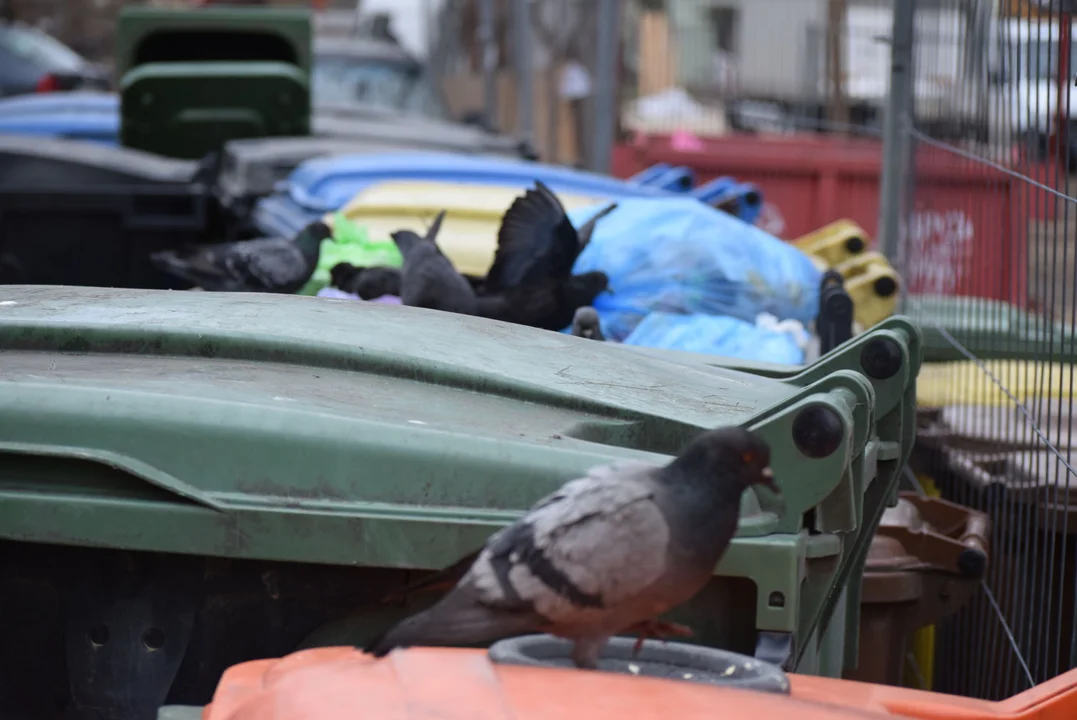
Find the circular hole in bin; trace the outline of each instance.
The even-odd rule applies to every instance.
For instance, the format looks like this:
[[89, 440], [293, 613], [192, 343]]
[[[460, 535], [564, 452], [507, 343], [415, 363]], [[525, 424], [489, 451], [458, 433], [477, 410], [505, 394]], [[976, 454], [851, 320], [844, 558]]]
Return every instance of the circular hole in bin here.
[[866, 245], [865, 241], [861, 238], [857, 236], [854, 236], [847, 239], [845, 243], [845, 247], [848, 252], [853, 254], [857, 254], [861, 252], [865, 249]]
[[878, 297], [885, 298], [892, 296], [897, 290], [897, 283], [895, 279], [891, 277], [885, 276], [876, 279], [873, 286]]
[[[633, 655], [636, 638], [614, 637], [606, 645], [599, 660], [599, 670], [610, 672], [785, 694], [789, 694], [789, 681], [784, 672], [775, 665], [747, 656], [719, 649], [677, 642], [645, 641], [638, 655]], [[496, 663], [550, 667], [574, 668], [571, 658], [572, 642], [548, 635], [528, 635], [501, 640], [489, 648], [489, 658]]]
[[106, 624], [98, 624], [90, 629], [88, 635], [90, 642], [94, 645], [99, 647], [107, 643], [110, 637], [110, 633]]
[[160, 628], [151, 627], [144, 632], [142, 636], [142, 640], [147, 649], [152, 650], [158, 650], [162, 648], [165, 643], [165, 634]]
[[785, 604], [785, 597], [783, 593], [776, 591], [770, 594], [768, 598], [768, 606], [774, 608], [784, 608]]
[[793, 423], [792, 433], [794, 442], [798, 449], [807, 456], [815, 459], [828, 457], [840, 447], [844, 434], [843, 421], [833, 409], [821, 404], [813, 404], [799, 412]]

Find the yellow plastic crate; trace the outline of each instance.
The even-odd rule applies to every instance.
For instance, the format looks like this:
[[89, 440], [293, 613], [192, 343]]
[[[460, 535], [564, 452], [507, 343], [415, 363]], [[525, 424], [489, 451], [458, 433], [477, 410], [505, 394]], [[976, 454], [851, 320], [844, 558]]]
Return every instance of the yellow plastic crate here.
[[804, 252], [822, 259], [828, 268], [844, 262], [866, 251], [870, 243], [870, 238], [861, 227], [851, 220], [843, 219], [829, 224], [792, 241], [793, 244]]

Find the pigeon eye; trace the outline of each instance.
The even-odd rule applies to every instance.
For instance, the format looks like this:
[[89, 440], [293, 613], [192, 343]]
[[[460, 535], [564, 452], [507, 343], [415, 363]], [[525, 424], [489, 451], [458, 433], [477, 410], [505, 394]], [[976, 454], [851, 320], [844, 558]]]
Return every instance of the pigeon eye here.
[[756, 456], [752, 453], [746, 453], [742, 455], [742, 459], [747, 465], [753, 462]]

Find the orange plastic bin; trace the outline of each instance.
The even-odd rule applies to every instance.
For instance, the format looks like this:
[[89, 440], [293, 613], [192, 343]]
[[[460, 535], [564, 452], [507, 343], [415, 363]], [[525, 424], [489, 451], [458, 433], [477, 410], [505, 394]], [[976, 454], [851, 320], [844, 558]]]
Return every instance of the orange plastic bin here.
[[722, 688], [683, 681], [638, 677], [611, 673], [493, 664], [482, 650], [419, 648], [395, 652], [379, 661], [350, 648], [321, 648], [295, 653], [280, 660], [254, 661], [235, 666], [225, 673], [210, 705], [204, 709], [202, 720], [354, 720], [361, 717], [388, 720], [435, 718], [442, 720], [621, 720], [645, 718], [686, 720], [786, 718], [801, 720], [881, 720], [906, 717], [927, 720], [1072, 720], [1077, 717], [1077, 670], [1004, 702], [994, 703], [899, 688], [793, 675], [791, 696]]

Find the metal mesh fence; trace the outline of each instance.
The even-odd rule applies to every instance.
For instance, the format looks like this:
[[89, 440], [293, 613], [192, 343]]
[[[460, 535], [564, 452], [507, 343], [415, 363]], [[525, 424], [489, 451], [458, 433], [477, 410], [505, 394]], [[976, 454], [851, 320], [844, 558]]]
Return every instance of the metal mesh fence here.
[[[1070, 519], [1072, 375], [1077, 299], [1077, 214], [1070, 174], [1077, 161], [1070, 0], [630, 0], [444, 0], [438, 8], [430, 60], [457, 111], [481, 112], [500, 130], [530, 137], [543, 159], [605, 169], [602, 145], [633, 148], [641, 137], [664, 137], [664, 154], [648, 151], [647, 160], [691, 164], [699, 182], [727, 174], [758, 185], [768, 199], [758, 225], [790, 241], [837, 219], [852, 219], [900, 271], [903, 311], [919, 321], [925, 332], [928, 362], [920, 379], [920, 433], [908, 485], [987, 513], [993, 525], [989, 572], [974, 600], [936, 628], [933, 654], [910, 655], [909, 682], [948, 692], [993, 699], [1006, 697], [1077, 666], [1077, 518]], [[696, 144], [677, 150], [677, 133], [688, 133]]]
[[1071, 519], [1071, 424], [1075, 290], [1073, 208], [1070, 174], [1074, 157], [1070, 126], [1072, 16], [1063, 2], [918, 1], [895, 13], [895, 36], [904, 12], [911, 42], [911, 58], [898, 56], [908, 45], [894, 38], [895, 64], [912, 62], [906, 93], [891, 87], [892, 115], [903, 141], [890, 143], [887, 163], [907, 170], [900, 225], [890, 246], [905, 280], [905, 312], [920, 321], [928, 338], [928, 360], [920, 385], [920, 435], [909, 484], [988, 513], [993, 521], [991, 568], [975, 600], [938, 628], [933, 689], [991, 699], [1004, 698], [1077, 666], [1074, 523]]

